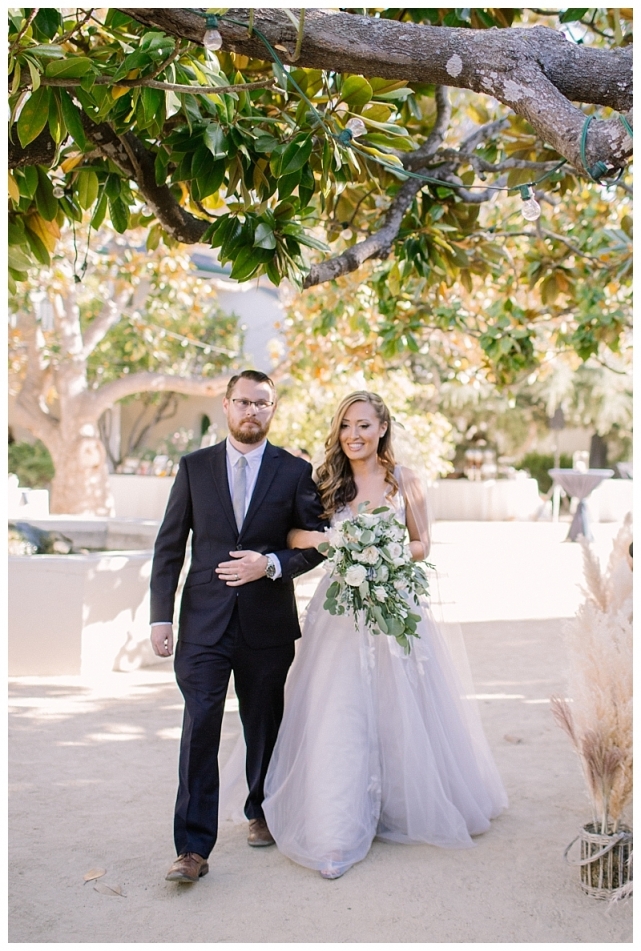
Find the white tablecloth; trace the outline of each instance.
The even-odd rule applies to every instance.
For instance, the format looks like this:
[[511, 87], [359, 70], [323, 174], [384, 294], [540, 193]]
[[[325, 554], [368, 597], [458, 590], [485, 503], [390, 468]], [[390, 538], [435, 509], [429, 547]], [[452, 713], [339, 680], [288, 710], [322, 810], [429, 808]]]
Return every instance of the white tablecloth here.
[[540, 498], [536, 480], [531, 478], [523, 478], [512, 480], [490, 480], [479, 482], [473, 482], [465, 479], [449, 480], [440, 480], [429, 487], [429, 501], [432, 519], [443, 520], [497, 521], [508, 520], [531, 520], [536, 518], [543, 504]]
[[591, 494], [587, 501], [587, 505], [592, 519], [596, 522], [621, 522], [627, 513], [633, 511], [633, 490], [634, 482], [630, 479], [609, 479], [600, 484]]

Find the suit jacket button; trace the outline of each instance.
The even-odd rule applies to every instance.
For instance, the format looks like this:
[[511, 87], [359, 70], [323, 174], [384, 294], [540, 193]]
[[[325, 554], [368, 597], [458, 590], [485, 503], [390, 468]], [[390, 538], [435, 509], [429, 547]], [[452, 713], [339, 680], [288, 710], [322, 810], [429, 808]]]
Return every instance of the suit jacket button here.
[[242, 550], [242, 548], [241, 544], [237, 544], [236, 549], [238, 550]]

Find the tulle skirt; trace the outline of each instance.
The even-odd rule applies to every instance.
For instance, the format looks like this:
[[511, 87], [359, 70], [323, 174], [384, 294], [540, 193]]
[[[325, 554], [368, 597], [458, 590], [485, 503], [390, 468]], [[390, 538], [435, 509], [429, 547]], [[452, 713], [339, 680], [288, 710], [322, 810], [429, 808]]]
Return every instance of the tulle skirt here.
[[266, 779], [264, 816], [280, 851], [299, 864], [316, 870], [332, 867], [342, 871], [365, 857], [375, 837], [402, 843], [430, 843], [441, 847], [462, 848], [473, 846], [472, 837], [487, 830], [492, 819], [507, 805], [507, 798], [473, 704], [467, 701], [446, 645], [427, 605], [421, 608], [422, 619], [408, 656], [392, 637], [371, 634], [349, 616], [333, 617], [322, 607], [329, 578], [322, 580], [309, 606], [303, 633], [286, 685], [284, 716]]

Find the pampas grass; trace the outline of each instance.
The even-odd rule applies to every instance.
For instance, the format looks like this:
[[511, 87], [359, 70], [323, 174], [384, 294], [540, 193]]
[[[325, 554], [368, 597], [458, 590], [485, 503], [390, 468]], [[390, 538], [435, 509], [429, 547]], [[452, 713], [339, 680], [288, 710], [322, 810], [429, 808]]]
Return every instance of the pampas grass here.
[[632, 571], [627, 554], [632, 535], [632, 520], [629, 514], [614, 541], [607, 568], [603, 573], [597, 558], [586, 541], [582, 538], [585, 584], [585, 599], [573, 620], [566, 625], [565, 635], [569, 664], [567, 692], [572, 704], [558, 697], [551, 698], [551, 709], [556, 722], [566, 733], [579, 757], [592, 806], [595, 828], [600, 827], [603, 834], [617, 831], [622, 813], [632, 796]]

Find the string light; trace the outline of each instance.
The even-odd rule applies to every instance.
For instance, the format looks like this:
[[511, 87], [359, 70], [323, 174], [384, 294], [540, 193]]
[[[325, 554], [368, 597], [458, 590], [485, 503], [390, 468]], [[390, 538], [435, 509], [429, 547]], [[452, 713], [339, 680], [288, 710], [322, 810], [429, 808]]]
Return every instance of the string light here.
[[352, 117], [346, 124], [346, 128], [350, 131], [353, 138], [355, 138], [367, 134], [367, 128], [363, 120], [358, 117]]
[[203, 45], [206, 49], [214, 51], [218, 50], [222, 47], [223, 41], [221, 34], [217, 29], [208, 29], [205, 33], [203, 39]]
[[203, 45], [206, 49], [214, 51], [219, 50], [223, 44], [222, 36], [217, 28], [218, 26], [218, 18], [214, 15], [206, 13], [205, 18], [206, 31], [203, 37]]
[[526, 185], [521, 188], [521, 196], [523, 200], [523, 204], [521, 208], [521, 212], [524, 218], [528, 221], [537, 221], [541, 214], [541, 208], [534, 195], [531, 187]]
[[[251, 35], [256, 35], [280, 69], [287, 83], [291, 84], [310, 108], [319, 123], [331, 137], [344, 146], [350, 146], [353, 139], [365, 134], [367, 129], [362, 119], [355, 117], [348, 121], [344, 129], [337, 133], [330, 129], [320, 114], [290, 73], [286, 72], [280, 59], [264, 34], [254, 26], [252, 10], [251, 23]], [[545, 179], [556, 174], [561, 167], [567, 163], [567, 159], [563, 159], [535, 181], [522, 186], [467, 186], [472, 188], [481, 187], [491, 190], [511, 192], [519, 189], [523, 200], [522, 213], [524, 218], [529, 221], [536, 221], [541, 216], [541, 208], [532, 191], [532, 186], [536, 186]], [[241, 27], [245, 24], [226, 15], [217, 16], [194, 9], [192, 11], [205, 19], [206, 31], [203, 41], [205, 48], [218, 49], [222, 46], [222, 38], [217, 28], [219, 18]], [[404, 168], [399, 168], [375, 156], [366, 156], [395, 174], [407, 178], [420, 179], [427, 183], [452, 189], [454, 183], [445, 181]], [[593, 117], [587, 117], [583, 130], [581, 141], [581, 156], [588, 175], [594, 181], [604, 184], [600, 179], [606, 172], [615, 171], [601, 162], [590, 168], [586, 167], [585, 152], [588, 125]], [[633, 136], [632, 128], [625, 117], [619, 116], [628, 136]], [[623, 173], [623, 168], [619, 168], [617, 177], [609, 181], [617, 181]], [[361, 152], [357, 145], [351, 145], [355, 150]]]

